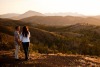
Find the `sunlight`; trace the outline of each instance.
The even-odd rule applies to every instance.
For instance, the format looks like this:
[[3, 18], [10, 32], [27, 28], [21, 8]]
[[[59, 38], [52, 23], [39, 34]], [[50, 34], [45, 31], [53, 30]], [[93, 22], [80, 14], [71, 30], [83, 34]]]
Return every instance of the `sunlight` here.
[[10, 12], [19, 13], [23, 13], [29, 10], [37, 11], [43, 13], [50, 13], [65, 12], [76, 12], [81, 14], [90, 15], [96, 15], [100, 14], [100, 8], [99, 10], [100, 3], [99, 5], [100, 1], [100, 0], [0, 0], [0, 6], [1, 4], [0, 9], [0, 14], [5, 13], [10, 13], [8, 12], [12, 13]]

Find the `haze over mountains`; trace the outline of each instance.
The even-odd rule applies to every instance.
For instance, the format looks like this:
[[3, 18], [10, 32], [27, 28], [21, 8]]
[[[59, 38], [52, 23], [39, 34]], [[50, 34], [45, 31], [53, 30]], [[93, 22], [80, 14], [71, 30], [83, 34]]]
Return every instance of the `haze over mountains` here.
[[71, 12], [65, 13], [49, 13], [43, 14], [39, 12], [33, 11], [29, 10], [31, 11], [28, 11], [23, 14], [18, 14], [12, 13], [1, 15], [0, 14], [0, 18], [7, 18], [15, 20], [21, 20], [21, 21], [33, 23], [46, 25], [55, 26], [61, 26], [70, 25], [78, 23], [86, 23], [96, 25], [100, 25], [100, 16], [99, 15], [97, 16], [85, 16], [81, 14], [75, 13], [69, 13]]
[[84, 15], [76, 13], [67, 12], [63, 13], [59, 12], [60, 13], [47, 13], [43, 14], [39, 12], [29, 10], [29, 11], [26, 12], [22, 14], [12, 13], [11, 13], [0, 15], [0, 18], [4, 18], [17, 19], [17, 20], [29, 17], [34, 16], [82, 16], [80, 17], [84, 16]]

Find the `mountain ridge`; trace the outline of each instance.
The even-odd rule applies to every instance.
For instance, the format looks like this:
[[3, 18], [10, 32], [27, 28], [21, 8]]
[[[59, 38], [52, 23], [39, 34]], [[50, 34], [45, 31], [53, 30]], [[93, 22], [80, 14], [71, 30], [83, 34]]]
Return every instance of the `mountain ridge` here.
[[34, 16], [44, 16], [44, 14], [42, 14], [42, 13], [30, 10], [22, 14], [13, 13], [9, 13], [1, 15], [0, 14], [0, 18], [7, 18], [15, 20], [17, 20], [29, 17]]
[[78, 23], [86, 23], [96, 25], [100, 25], [100, 19], [95, 18], [91, 17], [84, 18], [82, 17], [66, 16], [65, 17], [59, 16], [34, 16], [32, 17], [25, 18], [20, 20], [25, 22], [29, 22], [33, 23], [34, 22], [38, 24], [42, 24], [50, 26], [61, 26], [72, 25]]
[[6, 13], [8, 14], [4, 14], [0, 15], [0, 18], [11, 18], [17, 16], [21, 15], [20, 14], [14, 13]]
[[65, 12], [53, 13], [43, 13], [35, 11], [30, 10], [28, 11], [24, 12], [26, 13], [21, 14], [13, 13], [9, 13], [0, 15], [0, 18], [7, 18], [15, 20], [18, 20], [30, 17], [35, 16], [60, 16], [64, 17], [69, 16], [78, 17], [85, 18], [92, 17], [98, 19], [100, 19], [100, 15], [94, 16], [86, 16], [82, 14], [69, 12]]
[[45, 16], [43, 14], [38, 12], [29, 10], [29, 11], [26, 12], [18, 16], [14, 17], [11, 18], [17, 20], [21, 19], [33, 16]]

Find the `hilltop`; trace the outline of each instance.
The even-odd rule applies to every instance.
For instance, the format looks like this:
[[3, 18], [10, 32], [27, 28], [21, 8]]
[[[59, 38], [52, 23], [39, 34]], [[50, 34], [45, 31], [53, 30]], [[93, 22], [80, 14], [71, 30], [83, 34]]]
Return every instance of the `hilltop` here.
[[27, 18], [33, 16], [45, 16], [43, 14], [35, 11], [30, 11], [32, 10], [25, 12], [25, 13], [15, 17], [13, 17], [10, 19], [19, 20], [25, 18]]

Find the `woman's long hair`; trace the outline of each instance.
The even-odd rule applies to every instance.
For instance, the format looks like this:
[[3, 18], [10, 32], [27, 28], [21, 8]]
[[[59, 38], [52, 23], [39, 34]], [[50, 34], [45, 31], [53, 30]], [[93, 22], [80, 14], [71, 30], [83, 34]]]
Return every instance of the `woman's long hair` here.
[[28, 26], [24, 26], [22, 32], [23, 37], [27, 37], [29, 33]]

